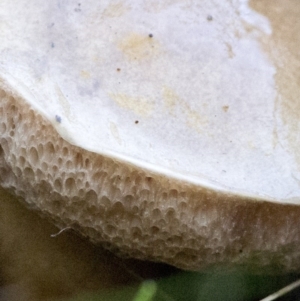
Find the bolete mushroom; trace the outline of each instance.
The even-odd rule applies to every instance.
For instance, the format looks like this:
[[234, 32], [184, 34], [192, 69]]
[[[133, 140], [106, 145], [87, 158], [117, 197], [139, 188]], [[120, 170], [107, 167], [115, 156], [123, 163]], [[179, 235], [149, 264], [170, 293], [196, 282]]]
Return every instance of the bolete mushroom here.
[[300, 10], [298, 0], [258, 1], [167, 1], [154, 0], [132, 1], [45, 1], [3, 0], [0, 4], [0, 185], [23, 199], [29, 207], [38, 210], [61, 227], [72, 227], [91, 239], [118, 253], [138, 258], [165, 262], [181, 268], [195, 270], [210, 265], [245, 265], [253, 267], [274, 267], [284, 270], [300, 270], [300, 200], [299, 111], [300, 82], [299, 77]]

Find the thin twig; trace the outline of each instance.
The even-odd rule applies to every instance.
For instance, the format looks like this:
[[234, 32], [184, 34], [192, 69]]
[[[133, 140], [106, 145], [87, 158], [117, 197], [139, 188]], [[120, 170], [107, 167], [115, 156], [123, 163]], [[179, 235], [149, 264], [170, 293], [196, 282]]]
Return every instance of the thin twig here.
[[276, 292], [261, 300], [259, 301], [272, 301], [286, 294], [291, 291], [300, 286], [300, 280], [298, 280], [294, 282], [283, 288]]

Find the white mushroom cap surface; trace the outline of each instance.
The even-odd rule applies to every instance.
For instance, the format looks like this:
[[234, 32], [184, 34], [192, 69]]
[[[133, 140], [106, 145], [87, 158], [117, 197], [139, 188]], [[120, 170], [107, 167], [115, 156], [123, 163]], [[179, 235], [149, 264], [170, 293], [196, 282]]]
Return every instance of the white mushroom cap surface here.
[[167, 262], [183, 268], [198, 269], [210, 264], [241, 264], [275, 266], [299, 270], [300, 238], [300, 173], [299, 138], [300, 56], [297, 52], [300, 9], [297, 1], [260, 2], [243, 0], [215, 2], [209, 1], [103, 1], [87, 0], [81, 3], [74, 1], [43, 1], [3, 0], [0, 4], [0, 184], [25, 200], [30, 206], [39, 210], [62, 226], [69, 226], [114, 250], [132, 256]]

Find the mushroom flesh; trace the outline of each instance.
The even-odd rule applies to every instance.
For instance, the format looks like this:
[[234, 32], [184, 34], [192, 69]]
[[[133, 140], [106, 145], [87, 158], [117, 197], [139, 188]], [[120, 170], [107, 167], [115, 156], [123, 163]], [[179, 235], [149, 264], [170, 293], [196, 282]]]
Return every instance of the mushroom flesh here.
[[2, 0], [0, 7], [0, 185], [17, 196], [31, 208], [50, 218], [60, 227], [70, 227], [119, 254], [169, 263], [180, 268], [196, 270], [212, 265], [244, 265], [255, 268], [270, 267], [291, 271], [300, 269], [300, 203], [299, 109], [300, 85], [299, 24], [300, 8], [298, 1], [269, 1], [225, 0], [219, 3], [205, 0], [177, 1], [159, 0], [127, 1], [87, 0], [81, 3], [74, 1]]

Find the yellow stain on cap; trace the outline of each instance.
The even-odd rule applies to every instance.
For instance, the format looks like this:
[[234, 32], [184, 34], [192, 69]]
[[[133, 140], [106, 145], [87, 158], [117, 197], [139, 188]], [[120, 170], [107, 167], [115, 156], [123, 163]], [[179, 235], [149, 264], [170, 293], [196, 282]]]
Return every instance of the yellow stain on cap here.
[[111, 99], [116, 102], [119, 106], [128, 110], [130, 110], [136, 114], [142, 116], [148, 116], [152, 113], [154, 104], [153, 105], [153, 101], [147, 98], [138, 96], [130, 96], [125, 94], [119, 93], [111, 93], [109, 95]]
[[132, 33], [127, 36], [119, 43], [118, 47], [125, 55], [128, 59], [133, 60], [138, 60], [138, 61], [146, 59], [150, 59], [158, 55], [159, 53], [159, 49], [161, 48], [159, 43], [155, 38], [151, 37], [150, 38], [148, 32], [143, 35], [135, 33]]

